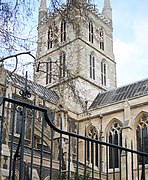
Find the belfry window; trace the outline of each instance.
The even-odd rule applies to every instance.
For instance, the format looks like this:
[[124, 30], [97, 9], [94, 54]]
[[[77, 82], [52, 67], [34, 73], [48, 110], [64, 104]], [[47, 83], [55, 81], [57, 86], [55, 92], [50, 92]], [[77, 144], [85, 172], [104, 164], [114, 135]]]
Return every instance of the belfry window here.
[[53, 32], [51, 26], [48, 31], [48, 49], [53, 48]]
[[[143, 116], [141, 117], [137, 127], [136, 133], [137, 141], [137, 149], [138, 151], [142, 151], [146, 153], [148, 153], [148, 114], [143, 114]], [[142, 160], [143, 160], [142, 156], [138, 155], [138, 163], [141, 164], [142, 164]], [[144, 163], [147, 164], [148, 164], [148, 157], [144, 157]]]
[[[88, 162], [88, 163], [92, 163], [96, 166], [98, 167], [99, 161], [99, 153], [98, 149], [99, 151], [98, 143], [94, 143], [90, 141], [87, 141], [86, 154], [86, 158]], [[97, 129], [93, 126], [92, 125], [88, 127], [87, 130], [87, 137], [98, 140], [98, 133]], [[92, 155], [93, 153], [93, 157]]]
[[95, 80], [95, 59], [94, 55], [91, 54], [90, 57], [90, 78], [94, 80]]
[[[122, 146], [122, 137], [121, 126], [118, 122], [114, 122], [111, 127], [109, 133], [109, 143], [117, 145]], [[117, 148], [115, 148], [109, 147], [109, 168], [119, 168], [120, 152]]]
[[51, 59], [48, 60], [50, 61], [46, 63], [46, 84], [48, 84], [52, 82], [52, 63]]
[[66, 40], [66, 21], [63, 20], [61, 23], [61, 42], [67, 41]]
[[90, 20], [89, 25], [89, 40], [92, 44], [93, 42], [93, 35], [94, 37], [93, 32], [94, 34], [93, 30], [94, 32], [93, 28], [93, 24]]
[[105, 86], [106, 86], [106, 68], [107, 70], [106, 65], [105, 61], [102, 61], [101, 64], [101, 84]]
[[60, 79], [65, 77], [66, 75], [66, 56], [65, 52], [63, 52], [60, 54], [60, 58], [59, 71], [59, 77]]
[[101, 27], [99, 34], [100, 39], [99, 37], [100, 40], [100, 49], [104, 51], [104, 33], [102, 28]]

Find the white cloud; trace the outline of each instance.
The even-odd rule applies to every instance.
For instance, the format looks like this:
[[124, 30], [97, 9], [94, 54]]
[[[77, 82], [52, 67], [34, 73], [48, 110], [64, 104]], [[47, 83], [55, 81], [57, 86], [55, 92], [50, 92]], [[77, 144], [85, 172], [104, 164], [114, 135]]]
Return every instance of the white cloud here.
[[144, 18], [141, 22], [141, 18], [137, 19], [133, 22], [133, 28], [134, 40], [131, 42], [126, 42], [117, 38], [114, 42], [114, 51], [117, 64], [117, 73], [118, 85], [124, 85], [138, 80], [143, 79], [148, 77], [148, 51], [148, 25], [146, 20]]

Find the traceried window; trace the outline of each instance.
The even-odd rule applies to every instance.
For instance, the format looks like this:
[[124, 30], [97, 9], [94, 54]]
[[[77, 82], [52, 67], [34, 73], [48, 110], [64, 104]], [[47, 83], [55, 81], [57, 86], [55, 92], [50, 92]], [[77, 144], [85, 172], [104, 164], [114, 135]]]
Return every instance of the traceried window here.
[[[122, 146], [122, 132], [121, 130], [122, 126], [118, 123], [120, 122], [114, 122], [111, 127], [109, 131], [109, 143], [117, 145]], [[119, 150], [115, 148], [109, 147], [109, 168], [119, 168], [119, 164], [120, 152]]]
[[[92, 143], [91, 141], [87, 141], [87, 145], [86, 150], [87, 148], [86, 154], [86, 158], [89, 164], [90, 163], [94, 163], [94, 165], [98, 167], [99, 161], [99, 148], [97, 143]], [[87, 129], [87, 137], [92, 138], [98, 140], [98, 132], [96, 128], [94, 126], [90, 125]], [[92, 153], [93, 155], [93, 160], [92, 157]]]
[[106, 86], [106, 72], [107, 74], [106, 69], [107, 71], [106, 63], [107, 62], [103, 61], [101, 63], [101, 84], [105, 86]]
[[94, 35], [93, 32], [94, 34], [93, 30], [94, 32], [93, 28], [93, 24], [91, 20], [89, 23], [89, 40], [92, 44], [93, 42], [93, 37]]
[[46, 63], [46, 84], [48, 84], [52, 82], [52, 63], [51, 59], [48, 60], [50, 61]]
[[[28, 139], [32, 138], [31, 137], [31, 128], [32, 116], [33, 114], [31, 109], [26, 109], [26, 113], [25, 128], [25, 137]], [[16, 132], [17, 134], [21, 134], [21, 130], [23, 118], [23, 107], [19, 106], [16, 108]]]
[[22, 108], [20, 107], [19, 106], [16, 110], [17, 113], [16, 118], [16, 133], [18, 134], [22, 133], [21, 132], [22, 118], [23, 118], [22, 115], [23, 115]]
[[94, 80], [95, 80], [95, 58], [93, 54], [90, 55], [90, 61], [89, 59], [90, 63], [90, 78]]
[[103, 28], [101, 28], [99, 32], [99, 38], [100, 36], [99, 40], [100, 38], [100, 44], [99, 42], [100, 46], [100, 49], [104, 51], [104, 35]]
[[51, 26], [48, 31], [48, 49], [54, 48], [53, 47], [53, 32]]
[[[136, 134], [137, 140], [137, 149], [138, 151], [142, 151], [146, 153], [148, 153], [148, 114], [143, 114], [137, 126]], [[142, 164], [142, 156], [138, 155], [138, 163], [141, 164]], [[148, 163], [148, 158], [146, 157], [144, 157], [144, 161], [147, 165]]]
[[60, 54], [60, 58], [59, 71], [59, 77], [60, 79], [65, 77], [66, 75], [66, 56], [65, 52], [63, 52]]
[[64, 21], [61, 21], [61, 42], [67, 41], [66, 40], [66, 21], [62, 20]]

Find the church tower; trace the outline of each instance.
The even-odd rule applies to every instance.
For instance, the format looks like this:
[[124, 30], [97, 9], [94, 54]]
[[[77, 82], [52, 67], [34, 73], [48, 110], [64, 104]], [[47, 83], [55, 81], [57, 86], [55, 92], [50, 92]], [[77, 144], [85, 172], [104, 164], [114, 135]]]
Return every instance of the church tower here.
[[55, 89], [63, 101], [62, 104], [70, 109], [75, 110], [80, 112], [89, 106], [99, 92], [102, 92], [110, 89], [116, 87], [116, 65], [113, 52], [112, 19], [112, 9], [109, 0], [104, 0], [104, 6], [102, 12], [99, 12], [95, 5], [86, 0], [67, 0], [67, 3], [58, 9], [56, 7], [52, 12], [47, 12], [46, 0], [41, 0], [41, 4], [39, 9], [38, 32], [38, 45], [36, 58], [35, 81], [51, 89]]

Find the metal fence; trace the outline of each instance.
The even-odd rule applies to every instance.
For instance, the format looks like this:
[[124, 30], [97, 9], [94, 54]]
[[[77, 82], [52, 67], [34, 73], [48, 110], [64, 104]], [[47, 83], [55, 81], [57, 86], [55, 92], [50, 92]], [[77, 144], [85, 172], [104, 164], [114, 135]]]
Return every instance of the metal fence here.
[[[86, 128], [84, 135], [80, 135], [78, 125], [76, 128], [76, 133], [63, 130], [63, 123], [64, 119], [59, 115], [59, 128], [56, 127], [54, 123], [54, 113], [49, 113], [47, 109], [44, 105], [42, 107], [36, 106], [36, 99], [32, 104], [28, 100], [31, 95], [27, 88], [27, 79], [23, 90], [21, 90], [21, 95], [22, 99], [18, 99], [16, 91], [14, 93], [12, 98], [6, 97], [6, 82], [5, 84], [3, 96], [1, 98], [1, 120], [0, 143], [0, 156], [1, 176], [5, 176], [5, 179], [10, 179], [31, 180], [35, 179], [46, 180], [64, 180], [69, 179], [73, 180], [88, 179], [111, 180], [109, 179], [118, 180], [146, 180], [148, 175], [148, 171], [146, 167], [146, 163], [148, 156], [146, 153], [133, 150], [133, 145], [131, 141], [131, 148], [128, 150], [126, 139], [123, 147], [119, 146], [109, 142], [108, 137], [104, 143], [101, 138], [96, 138], [95, 130], [92, 127], [92, 138], [88, 138], [86, 135]], [[40, 122], [36, 122], [37, 115], [40, 116]]]

